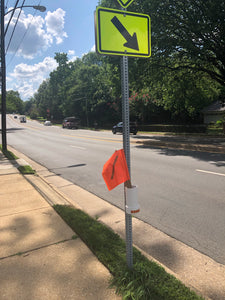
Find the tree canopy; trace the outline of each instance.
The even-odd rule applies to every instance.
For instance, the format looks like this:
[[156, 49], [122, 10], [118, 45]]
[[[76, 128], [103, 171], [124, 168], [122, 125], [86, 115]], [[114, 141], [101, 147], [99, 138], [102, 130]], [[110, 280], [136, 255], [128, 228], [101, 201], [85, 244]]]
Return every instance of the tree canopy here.
[[[129, 58], [129, 78], [131, 118], [144, 123], [153, 122], [166, 122], [170, 120], [180, 122], [190, 122], [197, 121], [202, 108], [218, 99], [224, 100], [225, 80], [225, 0], [189, 0], [185, 1], [177, 0], [135, 0], [128, 9], [135, 12], [149, 14], [151, 18], [152, 55], [149, 59]], [[55, 56], [58, 66], [40, 86], [32, 101], [33, 108], [42, 116], [58, 119], [71, 115], [79, 117], [84, 125], [90, 125], [96, 122], [100, 124], [113, 123], [121, 119], [121, 94], [120, 57], [100, 56], [95, 53], [91, 52], [73, 62], [68, 62], [67, 53], [56, 53]], [[101, 0], [101, 6], [119, 8], [116, 0]]]
[[[150, 15], [151, 19], [152, 53], [155, 63], [157, 62], [160, 67], [170, 68], [175, 70], [182, 69], [190, 69], [207, 73], [212, 79], [217, 81], [221, 85], [225, 86], [225, 0], [188, 0], [184, 1], [180, 0], [136, 0], [129, 6], [128, 10], [144, 13]], [[116, 5], [114, 0], [102, 0], [100, 5], [104, 6], [115, 7]]]
[[[20, 97], [19, 93], [17, 91], [9, 90], [11, 91], [7, 91], [6, 96], [6, 109], [7, 113], [16, 113], [23, 114], [24, 110], [24, 104], [21, 98]], [[0, 105], [1, 103], [1, 97], [0, 99]], [[0, 106], [1, 108], [1, 104]]]

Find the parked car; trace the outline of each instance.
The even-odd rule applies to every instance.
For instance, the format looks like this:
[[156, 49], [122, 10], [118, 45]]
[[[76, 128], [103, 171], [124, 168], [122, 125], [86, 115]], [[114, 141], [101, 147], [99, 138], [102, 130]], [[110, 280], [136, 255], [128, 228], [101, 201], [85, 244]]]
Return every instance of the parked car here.
[[26, 123], [26, 116], [21, 116], [19, 117], [20, 123]]
[[51, 126], [52, 125], [51, 121], [46, 120], [44, 123], [45, 126]]
[[[122, 133], [123, 131], [123, 122], [119, 122], [117, 125], [113, 126], [112, 130], [113, 134], [116, 134], [118, 132]], [[130, 122], [130, 133], [133, 133], [135, 135], [137, 134], [138, 130], [137, 126], [135, 122]]]
[[72, 128], [77, 129], [78, 129], [79, 123], [79, 119], [75, 117], [68, 117], [64, 119], [62, 125], [63, 128], [74, 129]]
[[14, 115], [14, 119], [17, 119], [17, 117], [18, 116]]

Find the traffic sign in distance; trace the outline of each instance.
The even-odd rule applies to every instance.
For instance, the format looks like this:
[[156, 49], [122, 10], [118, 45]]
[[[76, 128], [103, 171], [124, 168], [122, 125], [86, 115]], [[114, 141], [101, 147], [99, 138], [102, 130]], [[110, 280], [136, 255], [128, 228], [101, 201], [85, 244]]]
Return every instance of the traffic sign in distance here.
[[129, 6], [134, 0], [117, 0], [120, 5], [125, 8]]
[[106, 55], [132, 56], [135, 57], [144, 57], [146, 58], [151, 56], [151, 51], [150, 24], [150, 18], [148, 15], [131, 12], [120, 10], [98, 7], [95, 14], [95, 22], [96, 44], [96, 50], [99, 54]]

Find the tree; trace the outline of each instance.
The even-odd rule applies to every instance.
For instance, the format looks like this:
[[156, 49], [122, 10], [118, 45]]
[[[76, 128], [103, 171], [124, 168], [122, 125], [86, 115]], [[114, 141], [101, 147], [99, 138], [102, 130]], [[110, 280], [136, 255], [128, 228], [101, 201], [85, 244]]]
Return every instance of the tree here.
[[163, 114], [163, 109], [161, 105], [159, 105], [159, 101], [154, 97], [154, 93], [148, 88], [146, 88], [136, 92], [138, 91], [132, 91], [129, 99], [130, 105], [130, 116], [131, 120], [136, 121], [138, 121], [144, 124], [149, 123], [154, 123], [159, 121], [159, 116]]
[[168, 67], [172, 70], [189, 69], [206, 73], [214, 80], [218, 82], [221, 86], [225, 86], [225, 0], [188, 0], [184, 1], [180, 0], [143, 0], [141, 1], [135, 1], [132, 6], [136, 11], [147, 13], [151, 16], [152, 42], [152, 51], [153, 57], [158, 66]]
[[38, 114], [45, 118], [49, 118], [51, 113], [52, 103], [50, 95], [50, 88], [49, 79], [48, 79], [44, 81], [43, 81], [39, 87], [37, 92], [34, 95], [34, 103], [35, 101], [37, 108], [38, 106]]
[[177, 122], [185, 123], [193, 121], [199, 121], [200, 113], [203, 108], [207, 106], [216, 99], [217, 99], [220, 92], [218, 88], [218, 84], [209, 79], [209, 78], [206, 74], [197, 72], [197, 73], [190, 70], [188, 71], [181, 68], [178, 72], [170, 71], [165, 73], [162, 81], [161, 90], [162, 96], [159, 102], [165, 109], [170, 111], [173, 118]]
[[24, 104], [17, 91], [9, 90], [11, 91], [7, 91], [6, 96], [6, 107], [7, 113], [11, 113], [15, 112], [16, 113], [23, 114], [24, 110]]
[[56, 54], [55, 52], [55, 56], [54, 58], [58, 64], [60, 69], [61, 68], [62, 68], [66, 66], [68, 61], [68, 58], [66, 53], [61, 53], [57, 52]]
[[96, 122], [99, 124], [111, 119], [114, 114], [114, 110], [111, 105], [112, 101], [112, 87], [110, 78], [109, 73], [106, 68], [103, 67], [98, 64], [90, 64], [90, 60], [86, 57], [80, 66], [74, 71], [70, 80], [75, 84], [71, 87], [68, 92], [68, 100], [70, 104], [70, 111], [73, 111], [76, 116], [79, 116], [83, 124], [88, 125], [86, 126], [92, 125]]
[[[131, 90], [140, 95], [143, 89], [150, 89], [153, 96], [158, 105], [162, 105], [165, 109], [170, 111], [176, 118], [184, 121], [188, 118], [195, 118], [203, 107], [217, 98], [224, 99], [225, 75], [225, 0], [189, 0], [185, 1], [177, 0], [136, 0], [129, 6], [129, 10], [149, 14], [151, 18], [152, 56], [150, 59], [129, 59], [129, 78]], [[115, 7], [114, 0], [102, 0], [102, 6]]]
[[55, 70], [50, 73], [50, 77], [48, 85], [47, 95], [48, 101], [48, 109], [50, 113], [54, 118], [54, 119], [59, 120], [63, 118], [62, 110], [62, 106], [65, 98], [66, 96], [66, 89], [65, 82], [70, 73], [70, 65], [68, 62], [67, 54], [65, 53], [56, 53], [54, 57], [58, 64], [58, 66]]

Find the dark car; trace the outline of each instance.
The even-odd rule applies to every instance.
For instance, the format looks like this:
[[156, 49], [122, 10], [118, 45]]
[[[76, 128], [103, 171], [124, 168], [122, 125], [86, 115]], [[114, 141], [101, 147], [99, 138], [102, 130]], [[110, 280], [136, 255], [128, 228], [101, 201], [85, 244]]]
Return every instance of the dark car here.
[[67, 117], [69, 118], [65, 118], [63, 121], [62, 127], [64, 128], [73, 129], [78, 129], [79, 123], [79, 119], [75, 117]]
[[[119, 122], [117, 125], [113, 126], [112, 130], [113, 134], [116, 134], [118, 132], [122, 133], [123, 131], [123, 122]], [[137, 126], [135, 122], [130, 122], [130, 133], [133, 133], [135, 135], [137, 134], [138, 130]]]

